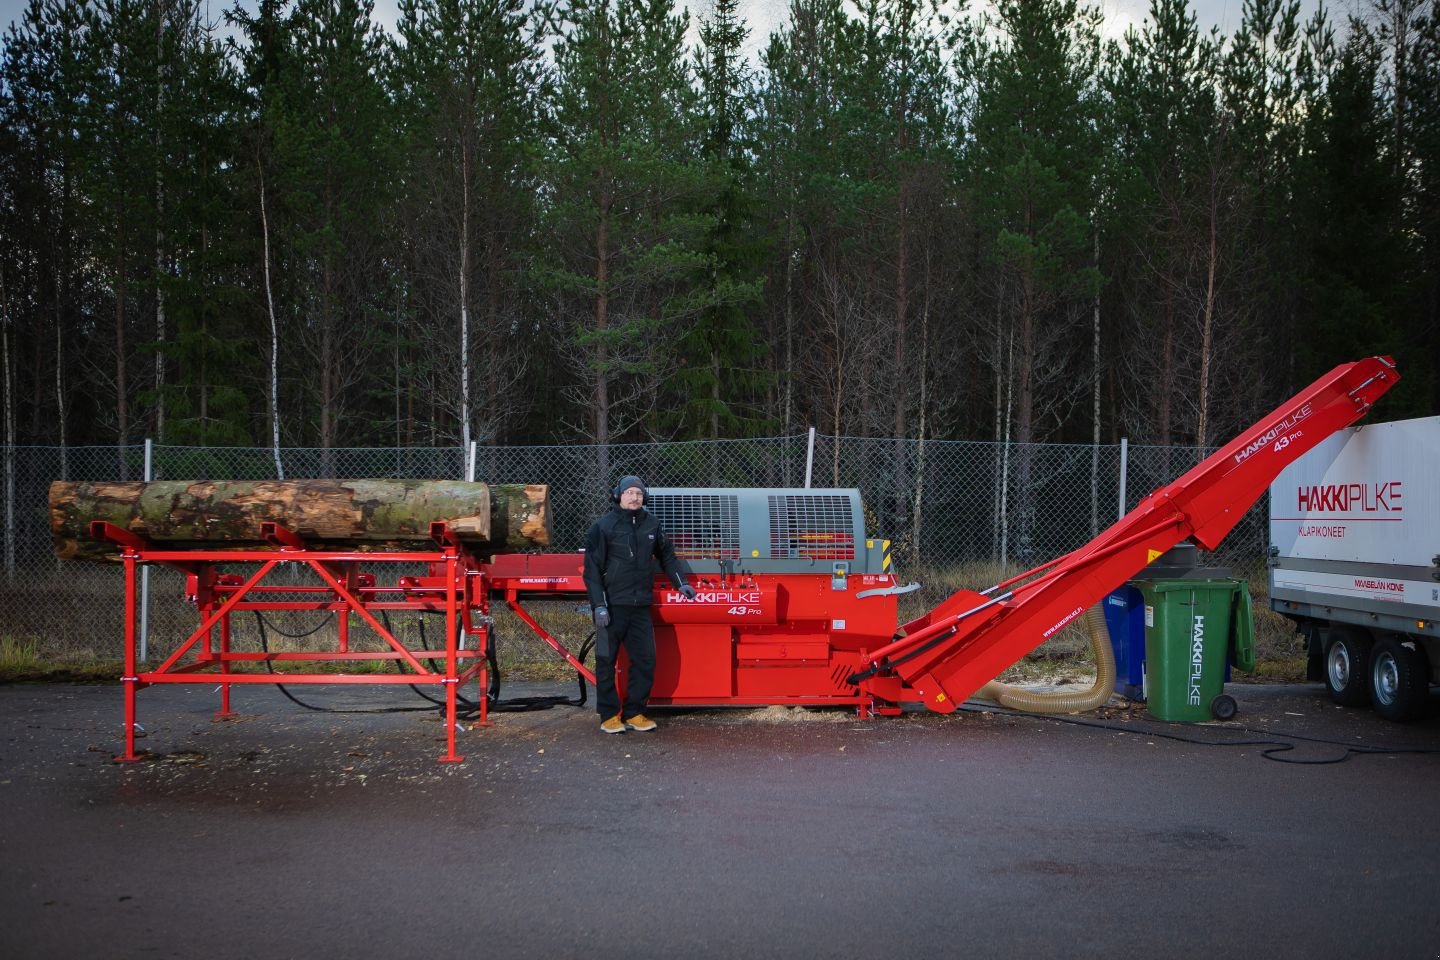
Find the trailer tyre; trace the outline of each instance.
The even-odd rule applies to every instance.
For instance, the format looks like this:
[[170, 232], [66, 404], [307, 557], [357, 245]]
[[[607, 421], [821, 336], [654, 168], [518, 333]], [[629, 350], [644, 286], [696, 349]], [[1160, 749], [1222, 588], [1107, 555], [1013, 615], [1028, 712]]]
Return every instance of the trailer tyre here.
[[1345, 706], [1360, 706], [1365, 704], [1369, 698], [1370, 676], [1370, 641], [1351, 630], [1336, 630], [1332, 634], [1325, 651], [1325, 681], [1330, 697], [1335, 703]]
[[1428, 698], [1428, 665], [1423, 654], [1417, 650], [1406, 646], [1395, 637], [1384, 637], [1376, 645], [1371, 658], [1371, 702], [1375, 711], [1388, 720], [1403, 721], [1417, 719], [1423, 711]]

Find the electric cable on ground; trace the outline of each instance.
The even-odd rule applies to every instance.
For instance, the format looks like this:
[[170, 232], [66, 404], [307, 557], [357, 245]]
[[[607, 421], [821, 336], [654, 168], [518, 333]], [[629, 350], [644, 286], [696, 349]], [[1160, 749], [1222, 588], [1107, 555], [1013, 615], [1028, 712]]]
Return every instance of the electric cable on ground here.
[[1245, 726], [1219, 728], [1343, 747], [1346, 752], [1338, 758], [1311, 760], [1278, 756], [1296, 748], [1296, 743], [1274, 739], [1252, 740], [1208, 740], [1152, 730], [1140, 730], [1121, 725], [1051, 714], [1039, 715], [1022, 711], [966, 705], [960, 708], [963, 712], [1034, 718], [1135, 735], [1160, 738], [1193, 745], [1223, 747], [1230, 746], [1263, 746], [1269, 748], [1261, 751], [1261, 756], [1275, 762], [1299, 765], [1331, 765], [1347, 761], [1352, 755], [1379, 754], [1440, 754], [1440, 748], [1404, 747], [1373, 747], [1351, 744], [1341, 741], [1270, 730], [1259, 730]]

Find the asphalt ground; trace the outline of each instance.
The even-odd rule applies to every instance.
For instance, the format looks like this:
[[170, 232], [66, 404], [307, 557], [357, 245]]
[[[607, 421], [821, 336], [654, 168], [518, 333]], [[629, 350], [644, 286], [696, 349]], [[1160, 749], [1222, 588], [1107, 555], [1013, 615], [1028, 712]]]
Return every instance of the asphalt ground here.
[[[1440, 957], [1440, 834], [1435, 805], [1440, 766], [1440, 716], [1403, 726], [1329, 704], [1318, 685], [1229, 685], [1242, 711], [1232, 724], [1168, 725], [1121, 708], [1066, 721], [981, 711], [860, 721], [847, 711], [657, 710], [658, 732], [603, 736], [589, 708], [493, 715], [494, 726], [461, 733], [464, 764], [439, 764], [444, 731], [433, 713], [319, 713], [300, 709], [271, 688], [239, 688], [236, 719], [216, 721], [214, 688], [170, 686], [140, 692], [144, 762], [116, 764], [123, 704], [116, 686], [0, 686], [0, 958], [74, 958], [823, 957]], [[332, 708], [421, 703], [382, 688], [302, 688], [300, 697]]]

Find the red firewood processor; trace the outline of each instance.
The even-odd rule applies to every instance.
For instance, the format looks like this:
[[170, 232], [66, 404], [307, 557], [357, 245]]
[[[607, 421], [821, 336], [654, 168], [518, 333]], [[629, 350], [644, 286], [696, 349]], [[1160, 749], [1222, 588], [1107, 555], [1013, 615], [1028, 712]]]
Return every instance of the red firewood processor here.
[[[1074, 621], [1088, 617], [1093, 638], [1105, 632], [1098, 606], [1105, 596], [1182, 541], [1212, 551], [1285, 467], [1334, 432], [1360, 419], [1399, 378], [1391, 357], [1376, 357], [1338, 366], [1170, 484], [1150, 494], [1121, 519], [1082, 547], [983, 592], [958, 591], [926, 614], [900, 624], [897, 597], [917, 586], [901, 584], [890, 568], [888, 542], [867, 536], [858, 490], [651, 488], [648, 504], [693, 570], [694, 600], [657, 583], [654, 706], [844, 705], [865, 716], [898, 714], [907, 703], [950, 713], [1014, 663]], [[266, 549], [182, 550], [159, 546], [113, 524], [96, 520], [90, 535], [120, 544], [125, 573], [125, 744], [119, 760], [135, 760], [136, 693], [143, 687], [168, 683], [206, 683], [220, 686], [222, 714], [228, 714], [233, 684], [431, 683], [443, 691], [448, 746], [440, 761], [455, 762], [458, 690], [476, 681], [481, 722], [485, 721], [492, 604], [503, 604], [591, 682], [589, 668], [534, 617], [532, 604], [549, 599], [583, 604], [582, 553], [478, 555], [440, 521], [429, 527], [434, 548], [362, 553], [319, 549], [275, 520], [265, 523]], [[353, 651], [342, 628], [337, 649], [311, 652], [238, 651], [231, 644], [231, 618], [243, 611], [330, 610], [346, 625], [354, 616], [385, 643], [382, 653]], [[180, 568], [201, 618], [198, 628], [158, 667], [141, 673], [137, 653], [137, 569], [148, 563]], [[250, 672], [258, 662], [371, 660], [395, 658], [410, 672], [363, 674]], [[385, 618], [394, 610], [444, 615], [443, 643], [420, 650], [402, 643]], [[1105, 702], [1112, 690], [1113, 664], [1104, 655], [1094, 689], [1059, 700], [1059, 709], [1083, 711]], [[319, 585], [304, 588], [265, 582], [275, 569], [302, 563], [318, 575]], [[425, 576], [357, 572], [362, 562], [372, 571], [427, 569]], [[246, 575], [219, 572], [221, 565], [253, 569]], [[985, 696], [1002, 700], [1011, 694], [991, 686]]]

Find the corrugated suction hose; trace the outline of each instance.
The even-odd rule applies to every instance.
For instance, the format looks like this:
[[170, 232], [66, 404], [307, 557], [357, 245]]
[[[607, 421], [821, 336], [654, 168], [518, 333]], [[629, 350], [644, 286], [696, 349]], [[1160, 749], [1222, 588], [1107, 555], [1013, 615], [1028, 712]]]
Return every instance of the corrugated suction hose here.
[[1101, 603], [1087, 609], [1084, 619], [1090, 635], [1090, 645], [1096, 664], [1097, 675], [1093, 686], [1088, 690], [1072, 692], [1043, 692], [1026, 690], [993, 680], [980, 689], [974, 697], [990, 700], [1010, 709], [1043, 714], [1076, 713], [1095, 709], [1107, 702], [1113, 693], [1115, 674], [1115, 664]]

